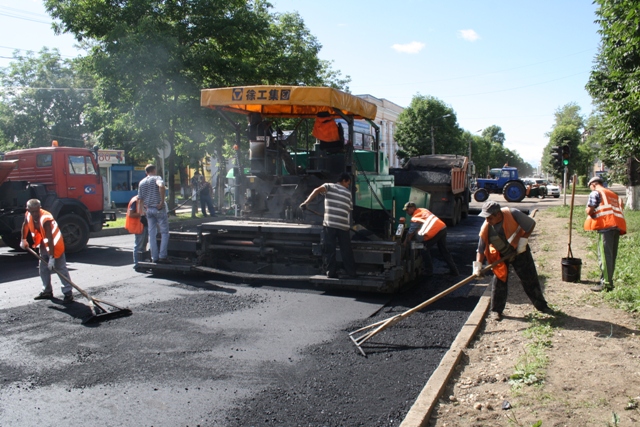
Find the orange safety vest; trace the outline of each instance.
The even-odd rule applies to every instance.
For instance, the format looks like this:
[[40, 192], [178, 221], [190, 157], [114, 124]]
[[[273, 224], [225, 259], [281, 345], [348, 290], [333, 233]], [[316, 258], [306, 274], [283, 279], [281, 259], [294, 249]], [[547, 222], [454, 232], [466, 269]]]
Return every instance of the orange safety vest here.
[[141, 221], [141, 217], [130, 217], [131, 212], [131, 208], [133, 203], [137, 202], [138, 204], [143, 202], [137, 197], [139, 196], [134, 196], [129, 202], [125, 218], [125, 224], [124, 226], [127, 231], [132, 234], [141, 234], [144, 230], [144, 226]]
[[423, 224], [418, 231], [418, 235], [424, 236], [424, 241], [427, 241], [431, 239], [439, 232], [446, 227], [446, 224], [431, 212], [427, 209], [423, 208], [417, 208], [414, 213], [411, 219], [412, 222], [418, 222]]
[[313, 130], [312, 135], [316, 138], [321, 141], [328, 142], [335, 142], [340, 140], [337, 123], [332, 118], [328, 117], [329, 118], [316, 118], [315, 121]]
[[44, 233], [44, 224], [49, 221], [51, 224], [52, 237], [54, 242], [54, 251], [53, 258], [59, 258], [64, 253], [65, 249], [63, 237], [59, 228], [51, 213], [43, 209], [40, 209], [40, 228], [36, 230], [32, 216], [27, 210], [26, 217], [29, 231], [30, 231], [34, 243], [34, 247], [39, 246], [42, 242], [46, 248], [48, 255], [51, 256], [50, 251], [48, 239]]
[[600, 204], [595, 210], [595, 217], [587, 216], [584, 225], [584, 230], [588, 231], [599, 230], [616, 227], [620, 230], [620, 235], [626, 234], [626, 224], [619, 198], [616, 193], [608, 189], [603, 188], [602, 190], [598, 190], [600, 197]]
[[[509, 208], [502, 208], [501, 211], [503, 215], [502, 227], [508, 242], [514, 249], [518, 247], [515, 241], [516, 237], [520, 236], [521, 238], [525, 233], [525, 232], [513, 217]], [[485, 221], [482, 226], [479, 235], [485, 245], [485, 256], [487, 259], [488, 265], [500, 259], [501, 255], [494, 246], [489, 243], [489, 224]], [[492, 270], [497, 277], [502, 281], [506, 281], [507, 278], [508, 268], [505, 263], [501, 263], [492, 268]]]

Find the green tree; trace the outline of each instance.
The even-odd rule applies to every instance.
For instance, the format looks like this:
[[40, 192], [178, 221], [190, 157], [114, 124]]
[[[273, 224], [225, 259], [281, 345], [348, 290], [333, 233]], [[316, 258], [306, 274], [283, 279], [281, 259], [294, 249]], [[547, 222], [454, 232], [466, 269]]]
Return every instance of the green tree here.
[[168, 141], [172, 148], [169, 165], [170, 204], [173, 205], [173, 180], [177, 156], [202, 159], [205, 150], [220, 155], [225, 150], [210, 145], [231, 140], [228, 127], [213, 128], [212, 112], [200, 107], [200, 89], [210, 87], [262, 84], [322, 84], [320, 76], [330, 79], [329, 84], [342, 84], [339, 74], [331, 71], [330, 64], [318, 59], [317, 54], [321, 46], [311, 34], [298, 14], [270, 14], [270, 3], [259, 0], [200, 0], [188, 2], [137, 0], [108, 3], [101, 0], [72, 1], [64, 0], [46, 0], [47, 10], [59, 21], [57, 31], [73, 33], [79, 41], [88, 40], [92, 42], [91, 53], [84, 64], [97, 76], [97, 97], [101, 104], [91, 112], [92, 123], [100, 130], [99, 137], [106, 146], [121, 145], [124, 140], [136, 141], [134, 150], [149, 157], [153, 156], [157, 147]]
[[[598, 6], [596, 22], [600, 25], [601, 45], [586, 87], [603, 116], [601, 123], [607, 143], [600, 146], [599, 156], [606, 164], [614, 169], [626, 169], [625, 164], [632, 158], [638, 161], [640, 150], [640, 92], [637, 85], [640, 80], [640, 35], [638, 24], [640, 20], [640, 0], [595, 0]], [[634, 209], [640, 208], [640, 187], [634, 184], [626, 205]], [[629, 175], [628, 182], [639, 182], [638, 176]], [[629, 172], [635, 173], [635, 168]]]
[[500, 126], [496, 125], [492, 125], [485, 128], [482, 132], [482, 136], [492, 142], [500, 145], [504, 145], [505, 139], [506, 141], [505, 135]]
[[94, 84], [91, 78], [80, 70], [75, 61], [62, 59], [58, 51], [44, 48], [36, 55], [30, 52], [25, 55], [14, 54], [13, 60], [8, 67], [0, 70], [0, 78], [4, 89], [0, 94], [0, 131], [1, 137], [0, 148], [4, 150], [44, 146], [50, 146], [53, 139], [57, 140], [61, 146], [83, 146], [87, 128], [83, 113], [92, 103], [92, 88]]
[[399, 115], [395, 137], [400, 148], [397, 153], [398, 157], [402, 159], [407, 159], [411, 157], [432, 153], [432, 134], [435, 143], [435, 154], [466, 154], [467, 144], [463, 140], [463, 133], [459, 126], [453, 109], [445, 104], [440, 100], [431, 96], [418, 95], [413, 97], [410, 105]]

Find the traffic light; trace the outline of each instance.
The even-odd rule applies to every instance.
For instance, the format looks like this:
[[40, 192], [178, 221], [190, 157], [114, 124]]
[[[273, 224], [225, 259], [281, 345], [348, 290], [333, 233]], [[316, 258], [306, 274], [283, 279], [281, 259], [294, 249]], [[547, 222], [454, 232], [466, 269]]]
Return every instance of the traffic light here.
[[563, 145], [562, 148], [562, 165], [564, 166], [568, 166], [570, 162], [570, 160], [571, 150], [569, 145]]
[[562, 147], [556, 146], [552, 146], [551, 149], [552, 165], [554, 169], [559, 171], [562, 170], [563, 166], [563, 151]]

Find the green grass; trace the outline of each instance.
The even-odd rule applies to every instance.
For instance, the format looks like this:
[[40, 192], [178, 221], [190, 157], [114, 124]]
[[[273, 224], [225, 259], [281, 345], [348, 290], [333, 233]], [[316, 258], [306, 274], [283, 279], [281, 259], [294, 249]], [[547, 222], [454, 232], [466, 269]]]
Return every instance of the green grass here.
[[[125, 223], [125, 218], [123, 217], [118, 217], [115, 221], [111, 221], [107, 223], [106, 223], [104, 228], [123, 228]], [[169, 216], [169, 222], [173, 222], [180, 221], [188, 219], [192, 219], [191, 218], [190, 214], [179, 214], [175, 216]]]
[[[624, 210], [628, 233], [620, 238], [614, 277], [615, 288], [612, 292], [604, 293], [604, 298], [616, 306], [630, 312], [640, 312], [640, 270], [638, 266], [640, 262], [640, 225], [640, 211]], [[572, 224], [574, 233], [587, 236], [591, 243], [588, 248], [592, 256], [597, 259], [596, 247], [597, 237], [596, 232], [587, 232], [583, 230], [584, 214], [583, 206], [574, 207]], [[568, 218], [570, 213], [569, 206], [556, 206], [548, 209], [559, 218]], [[597, 267], [594, 271], [585, 272], [590, 279], [600, 278], [600, 273]]]
[[514, 372], [510, 377], [509, 382], [514, 392], [517, 392], [526, 386], [539, 386], [543, 385], [546, 374], [546, 368], [549, 362], [546, 350], [552, 346], [552, 337], [556, 328], [554, 325], [557, 319], [547, 317], [536, 312], [526, 316], [525, 319], [531, 325], [522, 333], [528, 340], [524, 350], [524, 354], [519, 357], [514, 368]]

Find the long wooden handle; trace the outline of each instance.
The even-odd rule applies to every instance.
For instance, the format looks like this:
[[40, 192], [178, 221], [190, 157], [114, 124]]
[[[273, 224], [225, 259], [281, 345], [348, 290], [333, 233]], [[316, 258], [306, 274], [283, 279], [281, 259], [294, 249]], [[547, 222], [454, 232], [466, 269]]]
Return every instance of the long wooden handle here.
[[[53, 269], [59, 276], [71, 284], [73, 288], [74, 288], [86, 298], [93, 304], [93, 298], [85, 291], [74, 283], [70, 278], [63, 274], [58, 270], [57, 270], [54, 265]], [[41, 261], [41, 262], [46, 263], [46, 261], [37, 253], [29, 247], [27, 247], [27, 250]]]

